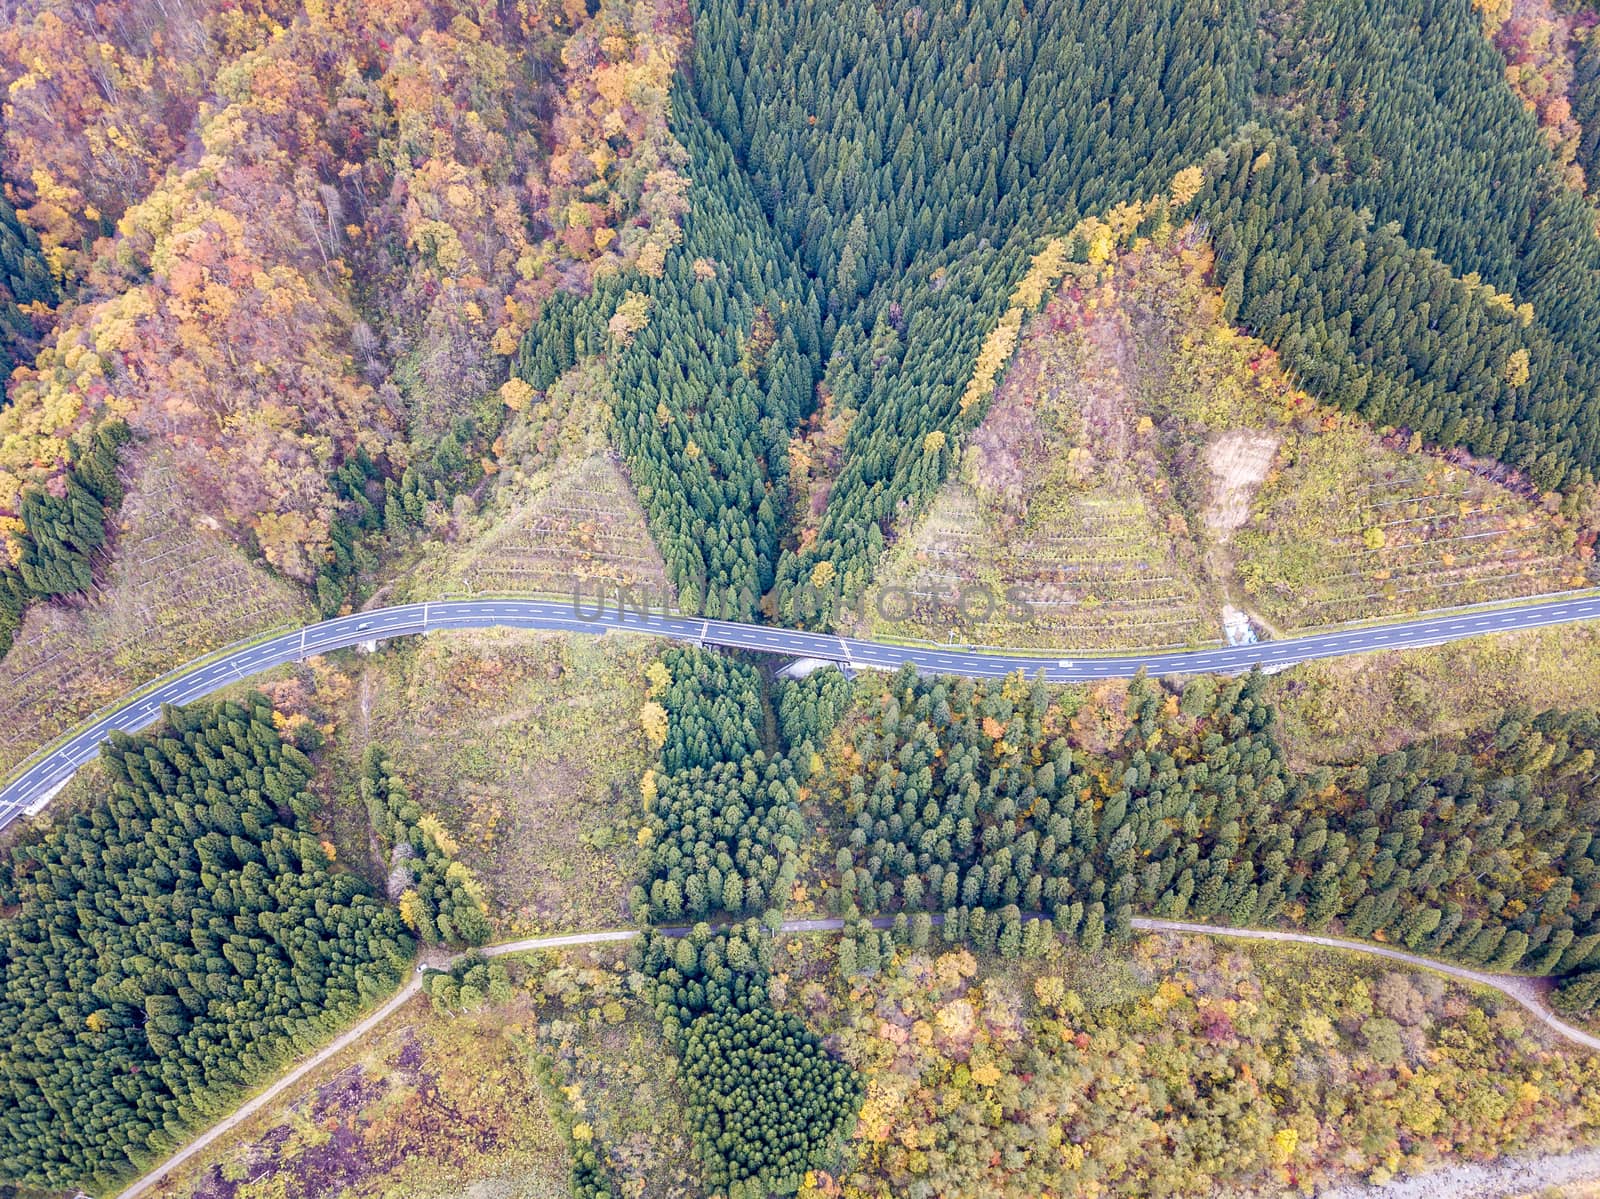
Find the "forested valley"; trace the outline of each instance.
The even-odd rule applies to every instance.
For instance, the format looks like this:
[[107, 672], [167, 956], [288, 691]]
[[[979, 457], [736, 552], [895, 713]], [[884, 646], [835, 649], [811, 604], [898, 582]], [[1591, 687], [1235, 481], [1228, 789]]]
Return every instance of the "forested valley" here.
[[[863, 1079], [793, 1007], [787, 982], [774, 982], [778, 924], [797, 910], [845, 920], [827, 960], [842, 985], [872, 987], [907, 953], [969, 950], [994, 963], [1054, 960], [1064, 939], [1097, 961], [1130, 953], [1134, 915], [1332, 932], [1489, 969], [1551, 977], [1556, 1010], [1586, 1021], [1600, 1002], [1600, 795], [1595, 786], [1600, 716], [1515, 708], [1473, 734], [1414, 741], [1399, 751], [1309, 769], [1292, 766], [1260, 675], [1056, 688], [1017, 675], [990, 682], [818, 671], [799, 681], [771, 681], [742, 657], [672, 647], [646, 665], [637, 727], [655, 760], [639, 781], [638, 879], [626, 906], [645, 934], [628, 952], [637, 986], [678, 1065], [687, 1127], [706, 1180], [730, 1194], [757, 1195], [835, 1167], [865, 1094]], [[167, 711], [160, 729], [106, 746], [106, 793], [15, 840], [0, 876], [6, 981], [0, 1065], [8, 1178], [36, 1186], [109, 1185], [170, 1149], [270, 1071], [315, 1046], [400, 983], [419, 944], [472, 947], [491, 935], [483, 887], [457, 856], [456, 838], [382, 746], [365, 746], [345, 784], [389, 891], [377, 896], [320, 832], [327, 787], [309, 788], [326, 735], [314, 720], [253, 695]], [[424, 980], [444, 1012], [507, 1000], [513, 989], [501, 963], [468, 956]], [[603, 1142], [572, 1145], [575, 1194], [618, 1194]]]
[[989, 959], [1043, 959], [1065, 937], [1088, 953], [1125, 952], [1135, 915], [1332, 932], [1480, 967], [1554, 977], [1554, 1007], [1583, 1020], [1600, 1000], [1600, 801], [1594, 770], [1600, 715], [1514, 710], [1482, 733], [1307, 772], [1290, 767], [1260, 677], [1107, 684], [1088, 694], [1014, 676], [993, 684], [901, 674], [848, 680], [833, 667], [768, 688], [751, 665], [698, 650], [670, 649], [654, 667], [642, 722], [660, 758], [641, 782], [643, 875], [629, 906], [652, 930], [630, 953], [685, 1078], [697, 1151], [713, 1185], [776, 1187], [802, 1170], [828, 1167], [859, 1099], [858, 1086], [793, 1016], [774, 1012], [767, 990], [777, 926], [795, 899], [813, 892], [846, 925], [833, 960], [841, 977], [868, 986], [906, 950], [966, 946]]
[[[762, 267], [787, 293], [734, 319], [748, 341], [744, 374], [771, 394], [766, 347], [790, 335], [819, 383], [812, 401], [804, 371], [782, 387], [800, 402], [746, 407], [742, 424], [717, 413], [712, 364], [624, 376], [661, 403], [624, 422], [620, 441], [638, 477], [656, 479], [665, 462], [684, 466], [678, 512], [667, 512], [649, 483], [651, 521], [682, 594], [709, 613], [822, 622], [866, 585], [883, 549], [947, 475], [1014, 343], [1019, 280], [1040, 275], [1041, 248], [1079, 262], [1104, 252], [1079, 222], [1102, 215], [1131, 238], [1189, 219], [1215, 239], [1228, 316], [1270, 342], [1311, 394], [1437, 445], [1503, 459], [1546, 491], [1591, 480], [1597, 451], [1590, 307], [1600, 299], [1600, 248], [1586, 202], [1562, 182], [1540, 128], [1504, 81], [1504, 66], [1467, 0], [1381, 6], [1330, 0], [1295, 7], [1165, 5], [859, 4], [837, 13], [730, 1], [696, 5], [693, 70], [673, 101], [673, 131], [694, 153], [692, 209], [716, 222], [680, 252], [700, 269], [652, 287], [651, 346], [709, 344], [662, 300], [682, 286], [700, 311], [722, 313], [719, 245], [747, 245], [751, 196], [767, 219]], [[621, 310], [613, 291], [532, 328], [518, 368], [536, 390], [582, 354], [606, 352], [605, 323]], [[741, 535], [735, 472], [702, 481], [694, 462], [732, 440], [763, 461], [756, 510], [783, 514], [781, 540]], [[791, 430], [787, 478], [773, 449], [783, 421]]]
[[[1588, 331], [1600, 314], [1600, 247], [1589, 206], [1508, 79], [1491, 21], [1467, 0], [1144, 6], [973, 0], [813, 9], [703, 0], [686, 13], [656, 4], [537, 5], [512, 21], [434, 4], [295, 17], [262, 5], [111, 24], [108, 40], [39, 0], [5, 30], [7, 176], [14, 207], [4, 246], [11, 377], [0, 499], [11, 561], [57, 541], [88, 564], [105, 541], [26, 497], [59, 494], [107, 420], [154, 439], [176, 444], [194, 500], [333, 613], [377, 579], [386, 551], [454, 528], [455, 495], [493, 481], [501, 431], [579, 360], [603, 359], [617, 400], [610, 427], [683, 608], [715, 615], [825, 624], [867, 586], [882, 554], [949, 474], [1016, 342], [1015, 321], [1053, 287], [1060, 261], [1104, 254], [1086, 217], [1131, 238], [1189, 220], [1214, 241], [1228, 316], [1268, 341], [1311, 394], [1436, 445], [1502, 460], [1541, 490], [1585, 488], [1595, 476], [1599, 367]], [[1592, 39], [1572, 43], [1573, 165], [1594, 141]], [[5, 628], [29, 600], [82, 594], [82, 562], [41, 587], [13, 565], [4, 570]], [[96, 91], [96, 72], [142, 79], [181, 43], [194, 62], [155, 90]], [[156, 112], [192, 122], [207, 151], [196, 164]], [[289, 94], [310, 122], [294, 130], [270, 113]], [[441, 72], [458, 81], [448, 104], [416, 83]], [[220, 110], [199, 101], [209, 78], [226, 82]], [[227, 344], [266, 369], [228, 366]], [[270, 237], [245, 218], [277, 210]]]
[[[0, 27], [0, 368], [0, 654], [31, 618], [91, 604], [119, 540], [119, 510], [158, 458], [184, 496], [177, 519], [261, 560], [326, 617], [354, 607], [469, 530], [487, 497], [563, 435], [548, 397], [594, 406], [596, 450], [651, 537], [682, 611], [838, 630], [894, 544], [958, 468], [1030, 318], [1062, 286], [1137, 244], [1198, 247], [1224, 318], [1271, 346], [1298, 388], [1408, 444], [1471, 455], [1546, 512], [1592, 510], [1600, 461], [1600, 248], [1591, 180], [1600, 168], [1600, 35], [1586, 18], [1561, 29], [1570, 78], [1524, 69], [1526, 15], [1468, 0], [1154, 0], [846, 0], [826, 6], [743, 0], [534, 0], [530, 3], [18, 0]], [[621, 863], [613, 913], [644, 926], [626, 969], [677, 1072], [698, 1169], [731, 1197], [799, 1190], [835, 1166], [869, 1095], [862, 1063], [821, 1027], [819, 994], [787, 995], [775, 929], [795, 907], [843, 919], [830, 982], [867, 996], [907, 951], [1038, 964], [1065, 938], [1096, 962], [1127, 947], [1136, 915], [1331, 932], [1552, 982], [1552, 1006], [1581, 1022], [1600, 1009], [1600, 717], [1592, 710], [1506, 709], [1487, 725], [1309, 767], [1286, 746], [1262, 678], [1148, 680], [1078, 691], [1031, 682], [817, 674], [776, 683], [745, 657], [674, 647], [651, 664], [635, 730], [652, 758], [619, 829], [587, 830]], [[254, 695], [167, 711], [154, 732], [111, 740], [97, 792], [54, 822], [21, 827], [0, 862], [0, 1151], [8, 1183], [111, 1188], [398, 987], [420, 951], [437, 961], [493, 937], [491, 861], [478, 877], [403, 744], [351, 746], [337, 783], [376, 867], [369, 882], [321, 835], [320, 726]], [[424, 977], [440, 1012], [507, 999], [507, 967], [472, 954]], [[603, 1142], [569, 1144], [575, 1195], [620, 1195]], [[1047, 986], [1052, 1028], [1076, 1046], [1093, 1020]]]
[[[647, 880], [634, 893], [633, 908], [657, 924], [780, 910], [801, 873], [802, 794], [821, 798], [834, 908], [849, 919], [893, 916], [893, 932], [925, 942], [939, 916], [941, 937], [1014, 957], [1059, 932], [1094, 948], [1129, 937], [1133, 915], [1202, 919], [1248, 928], [1276, 923], [1399, 944], [1428, 956], [1561, 979], [1557, 1005], [1581, 1013], [1593, 1005], [1600, 961], [1600, 796], [1593, 767], [1600, 737], [1596, 713], [1508, 711], [1497, 726], [1458, 743], [1424, 743], [1347, 765], [1302, 771], [1289, 767], [1259, 675], [1228, 681], [1200, 675], [1175, 686], [1139, 678], [1122, 691], [1113, 683], [1089, 699], [1016, 676], [994, 684], [900, 674], [884, 682], [849, 684], [832, 668], [781, 686], [776, 699], [786, 742], [775, 755], [744, 735], [718, 740], [707, 710], [751, 711], [760, 703], [755, 675], [673, 650], [663, 702], [669, 729], [681, 725], [696, 751], [645, 781]], [[866, 931], [868, 962], [877, 962], [883, 933]]]

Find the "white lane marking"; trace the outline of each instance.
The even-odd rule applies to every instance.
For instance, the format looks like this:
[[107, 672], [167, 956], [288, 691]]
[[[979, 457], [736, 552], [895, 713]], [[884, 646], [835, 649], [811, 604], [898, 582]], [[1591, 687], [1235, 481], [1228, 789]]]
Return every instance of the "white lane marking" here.
[[[1551, 607], [1511, 610], [1485, 615], [1429, 620], [1354, 634], [1313, 635], [1242, 653], [1171, 654], [1102, 660], [1059, 672], [1044, 660], [956, 657], [894, 647], [856, 646], [839, 637], [839, 649], [848, 663], [859, 653], [864, 663], [876, 665], [953, 666], [977, 677], [998, 677], [1020, 668], [1081, 677], [1128, 674], [1142, 667], [1157, 671], [1215, 668], [1238, 670], [1255, 663], [1276, 663], [1382, 648], [1421, 648], [1473, 635], [1469, 630], [1506, 630], [1541, 627], [1600, 615], [1600, 599], [1586, 599]], [[95, 744], [129, 714], [148, 714], [162, 702], [189, 703], [231, 672], [242, 677], [241, 666], [291, 654], [298, 638], [299, 656], [349, 644], [346, 638], [367, 631], [355, 626], [364, 615], [379, 628], [392, 633], [412, 629], [417, 607], [409, 606], [381, 615], [357, 614], [311, 625], [211, 666], [170, 689], [102, 721], [83, 734], [92, 747], [85, 751], [79, 741], [59, 751], [55, 760], [70, 765], [96, 755]], [[537, 619], [558, 608], [541, 600], [499, 605], [465, 605], [447, 610], [444, 619], [469, 628], [493, 620], [496, 611]], [[755, 650], [780, 645], [820, 650], [825, 643], [819, 636], [781, 630], [749, 633], [742, 640], [734, 630], [720, 631], [720, 642], [734, 648]], [[658, 614], [626, 611], [604, 614], [607, 627], [656, 627], [688, 637], [692, 622], [670, 620]], [[433, 620], [431, 603], [420, 604], [420, 628], [425, 632]], [[711, 641], [709, 620], [700, 620], [701, 641]], [[45, 762], [13, 785], [21, 785], [48, 767]], [[592, 621], [560, 624], [592, 631]]]

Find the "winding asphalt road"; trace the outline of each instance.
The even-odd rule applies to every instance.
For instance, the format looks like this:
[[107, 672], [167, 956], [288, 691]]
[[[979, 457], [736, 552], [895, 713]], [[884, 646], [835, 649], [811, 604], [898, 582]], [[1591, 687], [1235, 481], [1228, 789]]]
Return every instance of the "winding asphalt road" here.
[[1423, 647], [1491, 633], [1551, 626], [1600, 618], [1600, 595], [1582, 595], [1512, 608], [1463, 610], [1392, 624], [1350, 627], [1302, 637], [1237, 646], [1082, 658], [976, 652], [963, 647], [911, 647], [766, 626], [684, 617], [563, 600], [533, 599], [475, 599], [399, 605], [340, 617], [221, 653], [203, 666], [180, 668], [119, 708], [85, 726], [22, 771], [0, 791], [0, 828], [47, 801], [84, 762], [98, 755], [100, 743], [113, 731], [136, 732], [158, 721], [162, 705], [188, 703], [275, 666], [341, 647], [444, 629], [505, 627], [597, 633], [626, 630], [706, 645], [836, 662], [850, 667], [895, 670], [908, 662], [924, 673], [996, 678], [1020, 669], [1055, 683], [1130, 677], [1142, 670], [1158, 675], [1202, 672], [1239, 673], [1256, 666], [1277, 666], [1378, 650]]

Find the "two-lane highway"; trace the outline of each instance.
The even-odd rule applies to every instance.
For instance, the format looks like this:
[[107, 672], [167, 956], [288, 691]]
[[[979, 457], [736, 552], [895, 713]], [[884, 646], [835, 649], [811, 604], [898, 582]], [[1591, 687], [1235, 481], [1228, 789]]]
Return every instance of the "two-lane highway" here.
[[600, 633], [623, 629], [683, 641], [792, 657], [819, 658], [858, 668], [894, 670], [908, 663], [923, 673], [996, 678], [1020, 669], [1058, 683], [1133, 676], [1143, 669], [1153, 675], [1211, 672], [1233, 674], [1258, 666], [1276, 666], [1385, 649], [1416, 648], [1492, 633], [1600, 619], [1600, 595], [1578, 595], [1519, 607], [1460, 611], [1386, 625], [1348, 627], [1302, 637], [1237, 646], [1083, 658], [978, 652], [960, 646], [910, 647], [774, 627], [679, 616], [548, 599], [477, 599], [408, 604], [340, 617], [220, 653], [202, 666], [175, 671], [123, 706], [83, 727], [15, 777], [0, 793], [0, 828], [56, 791], [82, 763], [97, 755], [101, 743], [111, 731], [136, 732], [156, 722], [163, 704], [188, 703], [275, 666], [334, 649], [444, 629], [504, 627]]

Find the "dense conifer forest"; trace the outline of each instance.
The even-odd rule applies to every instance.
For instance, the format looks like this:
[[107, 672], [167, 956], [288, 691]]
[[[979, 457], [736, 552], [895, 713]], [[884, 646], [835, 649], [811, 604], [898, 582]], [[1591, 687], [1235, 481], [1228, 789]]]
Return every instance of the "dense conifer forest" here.
[[[32, 228], [20, 220], [11, 204], [0, 196], [0, 380], [6, 379], [17, 362], [26, 361], [37, 343], [37, 324], [26, 309], [36, 304], [47, 308], [58, 299], [58, 287], [42, 256], [38, 236]], [[0, 407], [5, 399], [0, 394]]]
[[681, 1054], [690, 1126], [708, 1183], [729, 1196], [749, 1197], [794, 1191], [808, 1170], [829, 1164], [860, 1106], [861, 1086], [852, 1069], [830, 1057], [800, 1019], [773, 1009], [766, 991], [772, 953], [770, 933], [752, 922], [715, 934], [703, 923], [681, 939], [648, 934], [631, 951], [631, 961], [652, 980], [654, 1008], [666, 1034]]
[[167, 711], [163, 729], [140, 737], [115, 736], [102, 754], [111, 787], [93, 807], [16, 842], [0, 869], [0, 968], [5, 981], [0, 993], [0, 1154], [7, 1178], [46, 1189], [109, 1183], [180, 1144], [188, 1132], [226, 1109], [256, 1081], [339, 1030], [361, 1007], [394, 987], [408, 966], [413, 944], [396, 911], [372, 896], [356, 875], [331, 869], [328, 848], [309, 833], [311, 764], [277, 734], [266, 699], [253, 697]]
[[[765, 682], [755, 667], [731, 657], [675, 647], [651, 668], [653, 706], [662, 714], [659, 767], [644, 776], [643, 873], [629, 904], [636, 919], [682, 933], [684, 920], [696, 922], [686, 935], [664, 935], [648, 927], [629, 958], [650, 980], [649, 998], [665, 1035], [679, 1054], [691, 1129], [708, 1184], [733, 1197], [793, 1192], [808, 1170], [829, 1165], [861, 1102], [861, 1082], [848, 1066], [831, 1058], [801, 1019], [773, 1008], [766, 989], [773, 955], [772, 935], [796, 880], [801, 843], [810, 835], [799, 809], [799, 773], [809, 772], [814, 738], [830, 729], [849, 701], [849, 685], [836, 669], [781, 686], [776, 700], [786, 738], [783, 747], [765, 744]], [[603, 1193], [582, 1161], [574, 1167], [574, 1193]], [[760, 917], [714, 931], [705, 919], [712, 915]], [[805, 763], [798, 774], [791, 756]]]
[[1600, 43], [1592, 35], [1581, 43], [1577, 51], [1573, 83], [1572, 115], [1579, 121], [1581, 135], [1576, 154], [1579, 163], [1588, 175], [1600, 169]]
[[1025, 913], [1049, 913], [1059, 929], [1098, 945], [1106, 936], [1126, 937], [1133, 914], [1206, 919], [1246, 927], [1277, 922], [1394, 942], [1420, 952], [1497, 969], [1566, 977], [1600, 969], [1600, 858], [1593, 832], [1600, 808], [1592, 770], [1600, 729], [1593, 714], [1508, 712], [1498, 728], [1465, 746], [1420, 745], [1345, 768], [1301, 774], [1287, 767], [1274, 730], [1274, 711], [1258, 698], [1259, 676], [1220, 684], [1200, 677], [1176, 692], [1142, 679], [1128, 689], [1127, 728], [1103, 754], [1071, 749], [1063, 722], [1069, 716], [1042, 687], [1015, 678], [999, 688], [901, 679], [853, 743], [862, 767], [846, 781], [845, 810], [851, 816], [839, 860], [846, 895], [865, 913], [943, 911], [947, 930], [983, 911], [978, 944], [1017, 952]]
[[[674, 99], [672, 130], [692, 150], [689, 234], [651, 290], [647, 333], [631, 344], [690, 357], [678, 371], [621, 366], [622, 392], [648, 396], [618, 432], [683, 595], [717, 615], [763, 610], [789, 621], [823, 620], [864, 587], [886, 542], [944, 479], [961, 438], [983, 416], [982, 388], [968, 388], [1011, 289], [1045, 239], [1124, 202], [1160, 196], [1184, 168], [1204, 168], [1199, 196], [1177, 194], [1163, 220], [1194, 219], [1215, 239], [1231, 317], [1270, 342], [1310, 392], [1373, 420], [1518, 466], [1546, 490], [1591, 478], [1600, 448], [1600, 361], [1588, 336], [1600, 298], [1600, 247], [1586, 203], [1562, 183], [1537, 124], [1503, 80], [1503, 65], [1468, 0], [1409, 0], [1398, 7], [1323, 0], [1286, 10], [1239, 4], [1217, 12], [1186, 0], [1148, 7], [1011, 2], [849, 4], [839, 11], [713, 0], [696, 5], [693, 68]], [[723, 310], [747, 348], [739, 370], [769, 402], [700, 413], [708, 379], [737, 362], [668, 298], [687, 289], [691, 308], [712, 304], [728, 268], [753, 251], [780, 299]], [[564, 300], [530, 333], [520, 370], [537, 389], [579, 356], [605, 349], [604, 325], [618, 310], [619, 284], [578, 305]], [[785, 489], [782, 437], [810, 461], [818, 421], [828, 422], [837, 441], [820, 486], [796, 495]], [[763, 349], [793, 335], [795, 368], [777, 382]], [[745, 466], [714, 469], [723, 444], [745, 444]], [[747, 538], [733, 515], [741, 487], [757, 519]], [[658, 494], [664, 467], [678, 474], [669, 512]], [[1579, 64], [1579, 109], [1594, 70]], [[1079, 261], [1093, 249], [1078, 239], [1068, 250]], [[763, 474], [738, 483], [757, 459]]]
[[[836, 910], [848, 919], [894, 917], [893, 934], [925, 941], [936, 918], [944, 938], [1014, 957], [1044, 945], [1042, 920], [1093, 949], [1128, 937], [1134, 915], [1210, 920], [1245, 927], [1279, 924], [1399, 944], [1429, 956], [1560, 979], [1568, 1011], [1592, 1005], [1600, 957], [1600, 796], [1594, 769], [1600, 734], [1596, 713], [1508, 711], [1496, 727], [1462, 742], [1425, 743], [1349, 765], [1297, 772], [1286, 760], [1259, 674], [1222, 682], [1203, 675], [1171, 687], [1140, 677], [1114, 705], [1089, 704], [1017, 675], [995, 684], [897, 674], [834, 734], [853, 688], [831, 668], [777, 692], [787, 739], [778, 753], [739, 744], [732, 759], [697, 758], [691, 767], [647, 780], [647, 880], [633, 892], [636, 912], [656, 924], [782, 909], [799, 871], [798, 848], [811, 835], [800, 809], [800, 787], [826, 797], [833, 824]], [[692, 706], [674, 705], [672, 721], [760, 704], [752, 670], [693, 651], [672, 651], [673, 693], [693, 696]], [[870, 964], [880, 958], [879, 931], [858, 931]]]
[[60, 485], [60, 494], [44, 488], [29, 488], [22, 493], [19, 507], [23, 524], [15, 563], [0, 557], [0, 655], [9, 649], [28, 603], [41, 599], [67, 599], [81, 597], [93, 584], [94, 555], [106, 542], [108, 520], [123, 500], [123, 487], [118, 473], [119, 449], [129, 439], [128, 427], [119, 421], [102, 425], [73, 460]]

